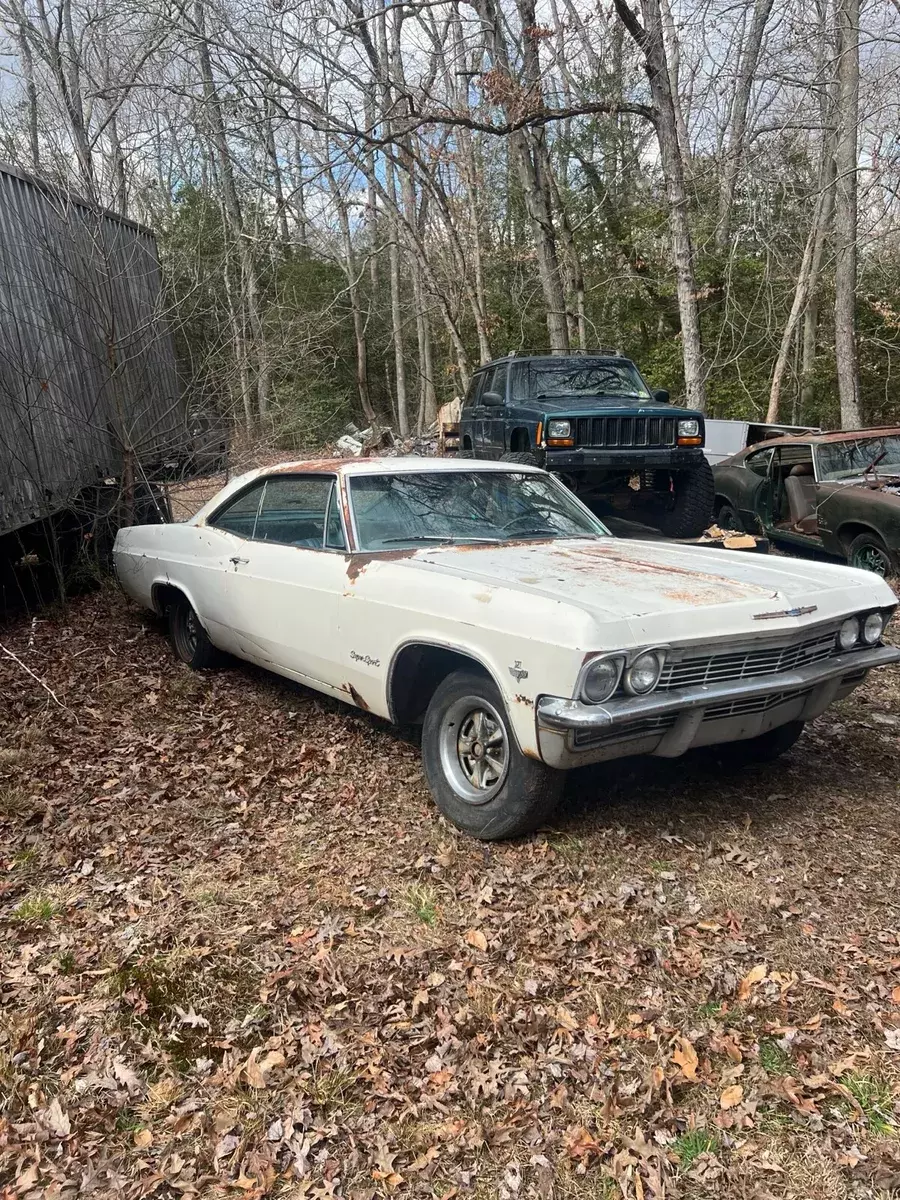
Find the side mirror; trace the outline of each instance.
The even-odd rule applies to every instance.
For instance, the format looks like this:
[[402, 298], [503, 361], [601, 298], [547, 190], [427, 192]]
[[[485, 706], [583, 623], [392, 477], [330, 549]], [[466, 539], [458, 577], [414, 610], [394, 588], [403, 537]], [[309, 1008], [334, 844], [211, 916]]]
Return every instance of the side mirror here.
[[504, 400], [500, 393], [493, 391], [485, 391], [480, 398], [480, 403], [485, 406], [495, 407], [504, 405]]
[[660, 403], [669, 403], [670, 399], [670, 394], [668, 390], [662, 389], [653, 391], [653, 396], [656, 401]]

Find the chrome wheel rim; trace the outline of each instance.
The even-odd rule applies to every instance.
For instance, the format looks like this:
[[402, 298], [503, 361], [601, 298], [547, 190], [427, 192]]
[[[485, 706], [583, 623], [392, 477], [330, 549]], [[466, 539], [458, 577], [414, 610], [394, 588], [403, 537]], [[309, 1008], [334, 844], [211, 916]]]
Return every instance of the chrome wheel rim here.
[[458, 700], [449, 706], [442, 719], [440, 730], [440, 756], [445, 777], [459, 798], [470, 804], [478, 806], [487, 803], [496, 796], [505, 782], [509, 763], [509, 737], [504, 719], [495, 707], [483, 697], [469, 696]]
[[889, 565], [883, 552], [876, 546], [870, 544], [862, 547], [856, 551], [852, 566], [871, 571], [882, 576], [887, 576]]
[[192, 607], [186, 605], [179, 615], [176, 627], [177, 635], [176, 639], [181, 657], [186, 661], [190, 661], [194, 656], [197, 650], [199, 635], [199, 625], [197, 617]]

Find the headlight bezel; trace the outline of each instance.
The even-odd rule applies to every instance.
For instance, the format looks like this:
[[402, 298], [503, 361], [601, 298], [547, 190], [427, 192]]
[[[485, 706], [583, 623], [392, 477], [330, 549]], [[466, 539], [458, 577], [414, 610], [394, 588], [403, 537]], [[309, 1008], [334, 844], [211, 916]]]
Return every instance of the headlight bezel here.
[[550, 439], [569, 439], [572, 435], [572, 423], [570, 419], [558, 418], [552, 418], [547, 421], [546, 428], [546, 436]]
[[[575, 694], [576, 699], [589, 705], [602, 704], [616, 696], [623, 699], [639, 699], [653, 693], [658, 686], [664, 669], [668, 645], [648, 645], [650, 646], [604, 652], [591, 656], [583, 665], [577, 682]], [[590, 673], [601, 662], [610, 662], [616, 664], [617, 670], [615, 686], [600, 700], [588, 695], [587, 684]], [[630, 684], [626, 684], [625, 677], [638, 661], [648, 655], [656, 656], [658, 668], [653, 686], [642, 692], [632, 689]]]
[[687, 419], [680, 419], [677, 424], [677, 436], [687, 438], [695, 438], [700, 436], [700, 423], [698, 419], [692, 418]]

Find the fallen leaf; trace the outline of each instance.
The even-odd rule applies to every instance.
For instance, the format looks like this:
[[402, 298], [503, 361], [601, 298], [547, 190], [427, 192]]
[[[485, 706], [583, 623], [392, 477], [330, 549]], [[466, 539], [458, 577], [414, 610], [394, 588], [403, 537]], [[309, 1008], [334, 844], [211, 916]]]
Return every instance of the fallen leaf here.
[[465, 935], [465, 940], [467, 944], [483, 952], [487, 950], [487, 939], [482, 931], [474, 928], [467, 931]]
[[153, 1144], [153, 1133], [148, 1129], [140, 1129], [135, 1132], [133, 1140], [136, 1147], [140, 1149], [147, 1149]]
[[698, 1057], [692, 1043], [686, 1037], [678, 1037], [679, 1047], [674, 1051], [672, 1058], [680, 1068], [684, 1077], [691, 1081], [696, 1080], [696, 1073], [698, 1065]]
[[884, 1038], [887, 1045], [890, 1049], [900, 1051], [900, 1029], [884, 1029]]
[[270, 1051], [262, 1059], [258, 1059], [259, 1046], [251, 1052], [243, 1067], [246, 1079], [250, 1086], [261, 1090], [268, 1086], [268, 1074], [275, 1068], [284, 1065], [286, 1061], [285, 1057], [280, 1051]]
[[892, 990], [891, 994], [892, 1002], [895, 1004], [900, 1005], [900, 985], [896, 985]]
[[736, 1107], [742, 1101], [744, 1094], [742, 1086], [738, 1085], [734, 1085], [725, 1089], [722, 1093], [719, 1101], [721, 1109], [726, 1110]]
[[755, 985], [765, 979], [767, 972], [767, 966], [763, 963], [758, 963], [741, 979], [738, 990], [738, 999], [742, 1001], [746, 1000]]
[[71, 1131], [71, 1123], [68, 1114], [63, 1111], [58, 1097], [54, 1099], [43, 1114], [43, 1122], [51, 1134], [58, 1138], [68, 1137]]

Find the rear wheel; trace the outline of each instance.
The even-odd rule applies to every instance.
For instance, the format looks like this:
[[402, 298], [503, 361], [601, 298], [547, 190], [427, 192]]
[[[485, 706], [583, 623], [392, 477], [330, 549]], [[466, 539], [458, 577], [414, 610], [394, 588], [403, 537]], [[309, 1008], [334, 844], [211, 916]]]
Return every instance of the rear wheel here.
[[426, 778], [438, 808], [458, 829], [483, 840], [495, 840], [528, 834], [546, 821], [558, 803], [564, 780], [563, 774], [523, 755], [516, 745], [502, 697], [492, 679], [475, 671], [459, 670], [446, 677], [436, 690], [427, 709], [422, 734], [422, 754]]
[[710, 465], [705, 458], [692, 470], [676, 472], [672, 476], [670, 493], [653, 512], [651, 519], [665, 536], [675, 538], [688, 538], [698, 536], [711, 524], [715, 494], [714, 480]]
[[866, 532], [859, 535], [851, 542], [848, 552], [848, 561], [851, 566], [871, 571], [884, 577], [892, 575], [894, 571], [894, 565], [890, 551], [881, 538], [873, 532]]
[[193, 607], [184, 596], [173, 602], [169, 609], [169, 626], [174, 650], [177, 658], [194, 669], [204, 669], [218, 665], [221, 660], [221, 652], [212, 644]]

